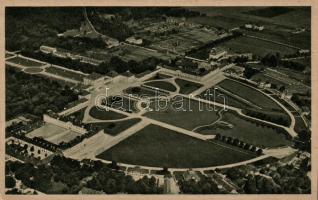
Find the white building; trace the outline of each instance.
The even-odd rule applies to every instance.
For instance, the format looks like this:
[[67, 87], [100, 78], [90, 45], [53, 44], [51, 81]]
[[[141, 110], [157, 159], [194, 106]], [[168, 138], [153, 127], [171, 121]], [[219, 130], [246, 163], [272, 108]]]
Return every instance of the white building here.
[[57, 52], [57, 49], [55, 48], [43, 45], [41, 46], [40, 47], [40, 51], [47, 54], [51, 54]]
[[126, 42], [133, 44], [135, 44], [139, 45], [143, 43], [143, 40], [141, 38], [137, 39], [134, 37], [130, 37], [126, 39]]
[[210, 51], [209, 56], [209, 60], [219, 60], [226, 56], [227, 55], [227, 51], [223, 49], [219, 48], [212, 48]]

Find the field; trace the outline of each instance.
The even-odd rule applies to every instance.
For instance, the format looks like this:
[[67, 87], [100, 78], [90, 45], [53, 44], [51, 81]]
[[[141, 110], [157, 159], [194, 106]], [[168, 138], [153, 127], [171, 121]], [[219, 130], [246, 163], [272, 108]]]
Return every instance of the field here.
[[233, 163], [250, 159], [256, 156], [241, 150], [237, 151], [233, 146], [233, 150], [207, 141], [203, 141], [175, 132], [164, 128], [153, 125], [149, 125], [132, 136], [106, 151], [97, 156], [99, 158], [109, 160], [113, 160], [122, 163], [127, 163], [135, 165], [140, 165], [158, 167], [190, 168], [201, 167], [215, 166]]
[[140, 119], [136, 118], [132, 119], [129, 119], [121, 121], [115, 122], [107, 122], [97, 123], [93, 123], [91, 124], [95, 127], [99, 127], [105, 130], [104, 131], [104, 132], [110, 135], [112, 135], [114, 136], [121, 132], [138, 123], [139, 121], [140, 123]]
[[79, 81], [83, 81], [83, 79], [85, 76], [85, 75], [68, 70], [60, 69], [62, 68], [52, 67], [53, 66], [46, 68], [46, 72], [49, 73], [59, 76], [65, 77], [71, 79]]
[[218, 86], [243, 98], [263, 108], [271, 110], [282, 110], [282, 108], [275, 102], [271, 99], [255, 89], [252, 88], [235, 81], [229, 80], [231, 79], [226, 79], [219, 83], [218, 82]]
[[39, 128], [34, 130], [26, 135], [26, 136], [30, 138], [37, 137], [41, 137], [46, 140], [52, 143], [57, 144], [61, 143], [62, 142], [68, 142], [75, 138], [76, 137], [82, 135], [80, 134], [75, 132], [58, 126], [51, 124], [45, 124], [45, 125]]
[[[116, 98], [112, 97], [110, 97], [107, 99], [108, 103], [108, 107], [109, 106], [113, 108], [121, 110], [127, 112], [132, 113], [130, 112], [135, 112], [139, 109], [136, 108], [136, 101], [130, 98], [128, 98], [120, 96], [121, 97]], [[115, 99], [112, 99], [113, 98]]]
[[89, 112], [89, 115], [94, 118], [96, 119], [103, 120], [113, 120], [125, 118], [126, 116], [122, 114], [109, 110], [109, 111], [99, 109], [96, 107], [92, 107]]
[[177, 89], [174, 85], [168, 82], [164, 81], [151, 81], [153, 82], [149, 82], [143, 83], [146, 85], [161, 89], [166, 90], [171, 92], [175, 92]]
[[13, 57], [15, 58], [11, 58], [7, 60], [5, 60], [16, 64], [17, 64], [21, 65], [25, 67], [39, 67], [45, 65], [42, 63], [31, 60], [20, 57]]
[[174, 51], [182, 54], [190, 50], [190, 49], [199, 47], [205, 44], [215, 40], [218, 39], [218, 35], [214, 32], [213, 31], [201, 30], [192, 30], [190, 31], [181, 33], [173, 35], [169, 35], [169, 36], [159, 41], [152, 44], [151, 47], [155, 49], [162, 50]]
[[294, 130], [298, 133], [303, 130], [308, 130], [308, 129], [305, 124], [302, 118], [298, 115], [299, 116], [295, 116], [296, 123], [295, 126]]
[[220, 44], [219, 46], [226, 49], [231, 52], [236, 53], [252, 53], [258, 56], [262, 57], [269, 53], [273, 54], [278, 53], [281, 55], [295, 54], [296, 50], [288, 47], [257, 39], [241, 36], [241, 37], [230, 40]]
[[179, 127], [190, 130], [192, 130], [198, 126], [206, 124], [209, 124], [213, 122], [218, 118], [217, 111], [221, 109], [220, 107], [213, 108], [212, 104], [209, 111], [208, 108], [208, 104], [186, 98], [182, 98], [181, 96], [176, 96], [178, 97], [174, 98], [167, 102], [167, 106], [163, 109], [159, 109], [158, 103], [162, 107], [165, 105], [157, 101], [151, 101], [150, 107], [153, 111], [148, 112], [144, 115], [147, 117], [160, 121]]
[[205, 130], [200, 131], [203, 134], [207, 134], [211, 133], [215, 134], [218, 133], [222, 135], [229, 136], [236, 138], [247, 143], [262, 147], [275, 147], [285, 145], [291, 145], [291, 141], [287, 140], [284, 134], [278, 134], [277, 131], [271, 128], [261, 126], [241, 118], [236, 115], [229, 112], [223, 112], [223, 116], [222, 120], [229, 123], [233, 125], [233, 128], [222, 126], [215, 126]]
[[130, 94], [134, 96], [146, 98], [153, 97], [160, 95], [163, 95], [163, 93], [158, 90], [159, 91], [157, 91], [143, 87], [132, 87], [125, 89], [124, 93], [125, 92], [126, 94]]
[[248, 35], [255, 36], [277, 42], [279, 42], [290, 45], [300, 48], [306, 49], [310, 49], [311, 45], [311, 35], [310, 31], [306, 31], [299, 33], [294, 33], [293, 34], [291, 30], [286, 30], [266, 29], [266, 27], [263, 31], [259, 32], [255, 31], [251, 31], [243, 29], [241, 31], [246, 34]]
[[202, 85], [198, 83], [193, 82], [182, 79], [177, 78], [175, 81], [178, 86], [179, 84], [180, 89], [179, 93], [184, 94], [189, 94], [194, 91], [200, 88], [201, 86], [202, 88]]
[[117, 56], [124, 60], [128, 62], [128, 61], [133, 60], [137, 62], [140, 62], [148, 58], [152, 57], [156, 57], [164, 60], [168, 60], [172, 58], [172, 57], [165, 54], [154, 51], [147, 50], [141, 47], [123, 44], [117, 47], [113, 48], [110, 52], [112, 55]]
[[40, 68], [31, 67], [29, 68], [24, 69], [24, 72], [31, 73], [39, 73], [43, 71], [43, 70], [44, 69]]
[[215, 89], [215, 87], [211, 87], [213, 88], [210, 88], [200, 94], [199, 97], [200, 98], [214, 102], [215, 102], [238, 108], [249, 108], [250, 106], [242, 101], [239, 100], [230, 95], [226, 94], [218, 89]]

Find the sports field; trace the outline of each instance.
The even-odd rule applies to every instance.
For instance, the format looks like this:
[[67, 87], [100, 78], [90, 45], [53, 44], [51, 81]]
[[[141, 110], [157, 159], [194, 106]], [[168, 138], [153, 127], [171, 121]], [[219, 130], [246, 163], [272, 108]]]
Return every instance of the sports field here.
[[247, 160], [255, 157], [253, 154], [231, 146], [223, 146], [210, 142], [197, 139], [154, 125], [150, 125], [108, 150], [96, 156], [101, 159], [112, 160], [122, 163], [158, 167], [190, 168], [214, 166], [223, 165]]
[[232, 39], [223, 43], [222, 42], [219, 46], [226, 49], [231, 52], [236, 53], [252, 53], [258, 56], [262, 57], [269, 53], [272, 54], [279, 53], [280, 55], [284, 55], [293, 54], [297, 52], [295, 49], [280, 45], [265, 41], [257, 39], [241, 36], [242, 37]]
[[245, 85], [236, 81], [231, 80], [229, 79], [225, 79], [216, 85], [224, 89], [253, 103], [261, 107], [262, 108], [272, 110], [282, 110], [282, 108], [275, 102], [264, 94], [251, 87]]
[[24, 58], [20, 57], [13, 57], [15, 58], [11, 58], [7, 60], [5, 60], [16, 64], [17, 64], [21, 65], [25, 67], [39, 67], [45, 65], [42, 63], [38, 62]]
[[155, 100], [151, 102], [150, 107], [153, 111], [148, 112], [144, 115], [147, 117], [160, 121], [179, 127], [190, 130], [192, 130], [198, 126], [211, 123], [215, 121], [218, 118], [217, 111], [223, 109], [219, 107], [213, 107], [213, 105], [208, 105], [208, 104], [191, 99], [180, 97], [182, 96], [178, 96], [172, 99], [166, 103], [166, 101], [161, 102], [155, 101]]
[[213, 133], [213, 134], [218, 133], [222, 135], [233, 137], [245, 142], [251, 144], [262, 147], [276, 147], [286, 145], [290, 145], [293, 143], [289, 140], [287, 140], [285, 135], [281, 133], [279, 134], [275, 129], [263, 126], [254, 122], [247, 121], [242, 117], [238, 117], [237, 115], [230, 112], [223, 112], [222, 120], [234, 126], [232, 127], [224, 126], [220, 126], [216, 125], [209, 128], [201, 131], [202, 134], [206, 134]]
[[62, 142], [68, 142], [75, 138], [76, 137], [81, 135], [82, 134], [63, 128], [52, 124], [48, 124], [48, 123], [43, 126], [39, 128], [34, 130], [26, 135], [27, 137], [31, 138], [35, 137], [39, 137], [43, 138], [43, 139], [55, 144], [58, 144]]

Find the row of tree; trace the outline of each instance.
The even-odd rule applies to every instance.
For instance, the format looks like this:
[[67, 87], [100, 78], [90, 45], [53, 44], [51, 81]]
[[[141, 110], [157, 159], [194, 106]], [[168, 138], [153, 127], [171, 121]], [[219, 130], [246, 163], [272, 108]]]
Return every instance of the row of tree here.
[[246, 150], [248, 150], [254, 152], [258, 155], [261, 155], [263, 153], [262, 149], [255, 146], [251, 144], [249, 144], [239, 140], [239, 139], [228, 136], [221, 135], [217, 133], [215, 139], [226, 143], [234, 146], [242, 148]]

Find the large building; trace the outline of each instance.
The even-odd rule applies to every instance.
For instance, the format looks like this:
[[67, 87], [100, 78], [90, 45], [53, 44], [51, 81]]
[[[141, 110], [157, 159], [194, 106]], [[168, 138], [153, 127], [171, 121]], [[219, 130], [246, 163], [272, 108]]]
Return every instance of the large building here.
[[221, 59], [227, 55], [227, 51], [221, 48], [212, 48], [210, 51], [209, 56], [209, 60], [213, 60], [216, 61]]

